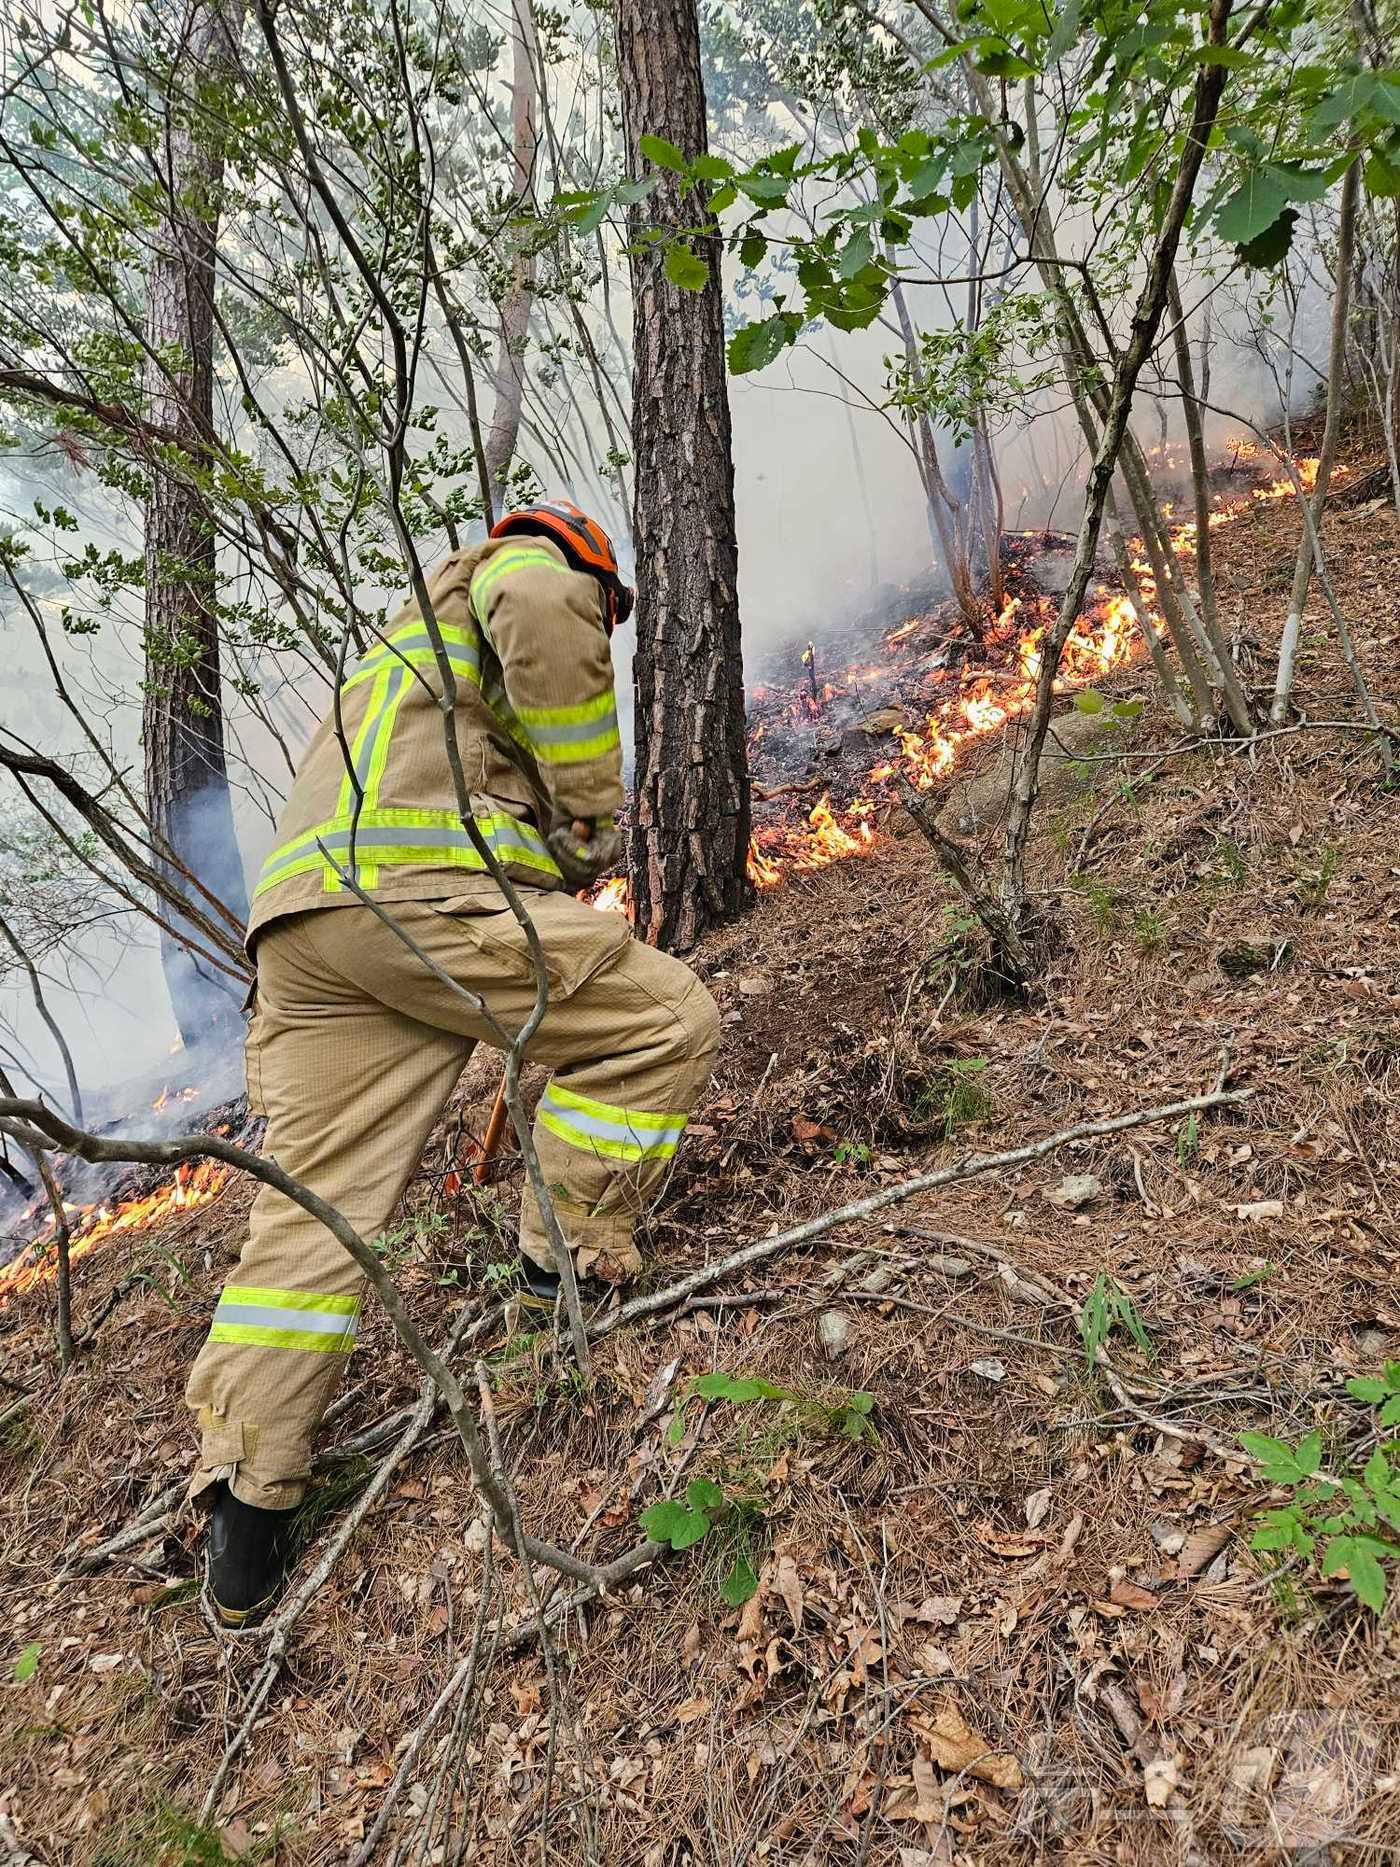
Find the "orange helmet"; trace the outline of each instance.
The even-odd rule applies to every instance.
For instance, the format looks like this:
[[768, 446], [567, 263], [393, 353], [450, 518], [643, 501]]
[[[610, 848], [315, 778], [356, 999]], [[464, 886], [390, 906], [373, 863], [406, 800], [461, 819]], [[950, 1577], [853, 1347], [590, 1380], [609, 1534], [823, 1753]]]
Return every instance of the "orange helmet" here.
[[605, 591], [608, 633], [631, 616], [636, 592], [622, 581], [613, 545], [605, 530], [568, 500], [543, 501], [505, 514], [492, 528], [489, 536], [494, 539], [517, 533], [547, 534], [558, 544], [575, 567], [596, 575]]

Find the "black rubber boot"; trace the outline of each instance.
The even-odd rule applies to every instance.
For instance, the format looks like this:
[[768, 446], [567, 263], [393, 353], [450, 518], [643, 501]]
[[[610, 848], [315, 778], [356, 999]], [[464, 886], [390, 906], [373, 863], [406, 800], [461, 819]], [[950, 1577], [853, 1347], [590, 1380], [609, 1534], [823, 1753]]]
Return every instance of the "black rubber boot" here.
[[263, 1619], [282, 1591], [290, 1544], [290, 1524], [295, 1510], [267, 1510], [242, 1503], [221, 1481], [216, 1488], [208, 1535], [208, 1592], [215, 1615], [224, 1627], [238, 1631], [255, 1625]]
[[[552, 1307], [561, 1294], [562, 1284], [558, 1273], [539, 1265], [522, 1250], [519, 1254], [521, 1273], [527, 1301], [532, 1298], [537, 1302]], [[599, 1280], [584, 1276], [577, 1280], [581, 1299], [593, 1302], [601, 1300], [610, 1287]]]

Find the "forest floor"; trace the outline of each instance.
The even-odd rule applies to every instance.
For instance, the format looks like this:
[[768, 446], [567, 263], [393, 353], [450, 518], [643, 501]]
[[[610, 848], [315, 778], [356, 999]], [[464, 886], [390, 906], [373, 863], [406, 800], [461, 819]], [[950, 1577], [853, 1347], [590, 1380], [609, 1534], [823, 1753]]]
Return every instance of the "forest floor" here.
[[[1058, 930], [1044, 990], [1023, 1006], [987, 994], [963, 915], [917, 834], [883, 836], [874, 853], [789, 882], [695, 956], [726, 1016], [723, 1060], [647, 1244], [652, 1289], [747, 1242], [969, 1152], [1009, 1148], [1078, 1122], [1209, 1091], [1222, 1065], [1251, 1101], [1195, 1121], [1150, 1125], [916, 1198], [730, 1278], [696, 1306], [606, 1336], [587, 1397], [513, 1304], [483, 1310], [480, 1337], [523, 1521], [601, 1562], [637, 1541], [639, 1514], [675, 1486], [710, 1479], [731, 1505], [704, 1539], [558, 1627], [546, 1648], [492, 1642], [531, 1612], [521, 1567], [497, 1550], [474, 1692], [423, 1748], [378, 1859], [713, 1867], [1400, 1858], [1400, 1621], [1362, 1609], [1344, 1580], [1250, 1552], [1251, 1519], [1270, 1499], [1237, 1435], [1325, 1433], [1333, 1461], [1356, 1457], [1370, 1417], [1343, 1385], [1400, 1354], [1400, 1012], [1398, 799], [1381, 788], [1375, 749], [1355, 733], [1303, 730], [1242, 755], [1166, 755], [1172, 728], [1152, 709], [1104, 738], [1131, 758], [1081, 767], [1082, 790], [1042, 812], [1032, 867]], [[187, 1474], [192, 1454], [181, 1383], [239, 1245], [248, 1192], [231, 1184], [214, 1203], [97, 1249], [77, 1270], [77, 1327], [101, 1320], [70, 1377], [53, 1381], [49, 1295], [15, 1298], [0, 1313], [0, 1372], [35, 1389], [27, 1405], [0, 1404], [0, 1574], [10, 1647], [0, 1674], [0, 1861], [96, 1864], [347, 1861], [368, 1833], [411, 1734], [474, 1642], [486, 1558], [464, 1461], [441, 1421], [396, 1471], [294, 1630], [284, 1669], [205, 1826], [196, 1814], [265, 1659], [259, 1644], [217, 1638], [196, 1600], [197, 1527], [186, 1514], [87, 1573], [82, 1555]], [[412, 1306], [438, 1338], [502, 1252], [496, 1215], [467, 1192], [444, 1197], [452, 1129], [435, 1136], [395, 1254]], [[1331, 574], [1389, 718], [1400, 695], [1400, 520], [1369, 501], [1328, 516]], [[1217, 537], [1222, 614], [1246, 621], [1245, 670], [1267, 683], [1297, 540], [1296, 510], [1265, 503]], [[416, 1398], [412, 1367], [375, 1314], [325, 1442], [339, 1444]], [[1297, 691], [1310, 719], [1356, 718], [1345, 670], [1313, 604]], [[308, 1520], [310, 1565], [383, 1456], [384, 1448], [327, 1464]], [[1129, 1296], [1147, 1348], [1120, 1322], [1091, 1368], [1078, 1321], [1101, 1272]], [[797, 1401], [690, 1399], [690, 1380], [715, 1369], [780, 1383]], [[466, 1123], [479, 1129], [493, 1075], [479, 1058], [464, 1081]], [[722, 1593], [748, 1562], [759, 1588], [741, 1608]], [[1147, 693], [1147, 672], [1130, 668], [1111, 694]]]

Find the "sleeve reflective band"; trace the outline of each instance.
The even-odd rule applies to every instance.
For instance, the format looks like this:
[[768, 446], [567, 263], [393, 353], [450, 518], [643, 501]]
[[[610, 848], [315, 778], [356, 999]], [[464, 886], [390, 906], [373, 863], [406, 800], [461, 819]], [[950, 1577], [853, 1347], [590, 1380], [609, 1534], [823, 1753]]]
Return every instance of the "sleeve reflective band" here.
[[523, 543], [507, 547], [484, 563], [474, 575], [471, 586], [471, 604], [479, 621], [484, 629], [488, 623], [491, 593], [502, 579], [513, 571], [525, 569], [544, 569], [565, 576], [572, 574], [550, 552], [539, 546]]
[[553, 707], [516, 707], [515, 713], [525, 730], [532, 749], [541, 762], [555, 764], [582, 762], [602, 755], [618, 747], [620, 739], [613, 691], [609, 689], [582, 703]]
[[564, 1142], [583, 1151], [617, 1160], [637, 1162], [670, 1158], [675, 1152], [689, 1118], [684, 1112], [666, 1113], [632, 1110], [578, 1095], [551, 1081], [539, 1105], [537, 1118], [541, 1125]]
[[358, 1333], [361, 1302], [360, 1297], [271, 1288], [228, 1285], [223, 1289], [210, 1331], [209, 1341], [317, 1353], [350, 1353]]

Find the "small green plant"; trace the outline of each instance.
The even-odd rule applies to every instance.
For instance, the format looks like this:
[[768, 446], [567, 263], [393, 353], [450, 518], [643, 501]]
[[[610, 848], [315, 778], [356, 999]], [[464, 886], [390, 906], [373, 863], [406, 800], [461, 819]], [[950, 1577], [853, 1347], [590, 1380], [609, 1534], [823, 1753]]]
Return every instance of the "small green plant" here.
[[863, 1168], [869, 1165], [871, 1158], [871, 1149], [865, 1142], [845, 1140], [836, 1144], [833, 1153], [834, 1165], [856, 1168]]
[[1272, 1275], [1277, 1266], [1271, 1261], [1266, 1261], [1263, 1265], [1234, 1279], [1229, 1287], [1232, 1293], [1244, 1292], [1259, 1285]]
[[926, 964], [927, 974], [931, 984], [942, 993], [953, 994], [964, 988], [977, 976], [979, 965], [977, 938], [980, 925], [975, 916], [961, 913], [950, 905], [945, 905], [943, 937], [930, 954]]
[[1192, 1112], [1178, 1128], [1176, 1138], [1176, 1149], [1179, 1166], [1184, 1168], [1199, 1150], [1199, 1125], [1196, 1113]]
[[1141, 908], [1134, 914], [1132, 928], [1134, 941], [1144, 955], [1156, 954], [1165, 946], [1167, 937], [1165, 922], [1158, 911], [1148, 908]]
[[1079, 1315], [1079, 1327], [1089, 1369], [1094, 1369], [1099, 1349], [1107, 1342], [1115, 1327], [1121, 1327], [1147, 1356], [1152, 1354], [1152, 1345], [1139, 1311], [1126, 1291], [1106, 1272], [1100, 1271]]
[[[1289, 1503], [1263, 1511], [1250, 1544], [1257, 1552], [1292, 1552], [1317, 1563], [1323, 1577], [1343, 1575], [1359, 1601], [1377, 1615], [1383, 1610], [1394, 1569], [1384, 1566], [1400, 1557], [1400, 1439], [1382, 1439], [1360, 1468], [1333, 1474], [1322, 1472], [1324, 1447], [1322, 1431], [1314, 1429], [1296, 1447], [1265, 1434], [1241, 1433], [1241, 1443], [1258, 1465], [1264, 1481], [1293, 1491]], [[1386, 1362], [1384, 1378], [1353, 1378], [1347, 1385], [1352, 1398], [1379, 1409], [1377, 1424], [1382, 1433], [1400, 1426], [1400, 1361]]]
[[947, 1078], [942, 1101], [944, 1139], [952, 1139], [959, 1128], [985, 1120], [991, 1113], [992, 1099], [981, 1077], [987, 1066], [985, 1058], [951, 1059], [946, 1066]]
[[1340, 852], [1336, 846], [1329, 845], [1325, 848], [1319, 867], [1301, 876], [1298, 885], [1299, 900], [1305, 909], [1317, 912], [1325, 905], [1331, 884], [1335, 877], [1340, 861]]
[[12, 1676], [15, 1683], [23, 1683], [32, 1677], [37, 1669], [43, 1648], [40, 1641], [32, 1641], [23, 1648], [14, 1663]]
[[878, 1443], [878, 1434], [871, 1421], [874, 1399], [868, 1392], [843, 1392], [829, 1398], [805, 1394], [759, 1377], [740, 1377], [718, 1370], [694, 1378], [674, 1411], [669, 1430], [670, 1441], [674, 1446], [684, 1437], [686, 1405], [693, 1398], [737, 1404], [772, 1403], [788, 1414], [798, 1428], [870, 1443]]
[[1095, 925], [1102, 934], [1116, 931], [1120, 924], [1115, 893], [1100, 879], [1090, 874], [1080, 873], [1073, 878], [1073, 884], [1085, 898]]
[[1222, 883], [1232, 887], [1241, 887], [1248, 877], [1248, 865], [1243, 850], [1232, 838], [1222, 837], [1217, 844], [1215, 852], [1218, 878]]
[[741, 1606], [757, 1591], [758, 1577], [752, 1558], [752, 1540], [763, 1513], [755, 1500], [743, 1495], [729, 1495], [714, 1481], [703, 1477], [691, 1480], [686, 1489], [685, 1501], [664, 1498], [642, 1513], [639, 1524], [649, 1537], [679, 1552], [713, 1536], [720, 1546], [715, 1554], [722, 1573], [717, 1586], [721, 1597], [731, 1608]]

